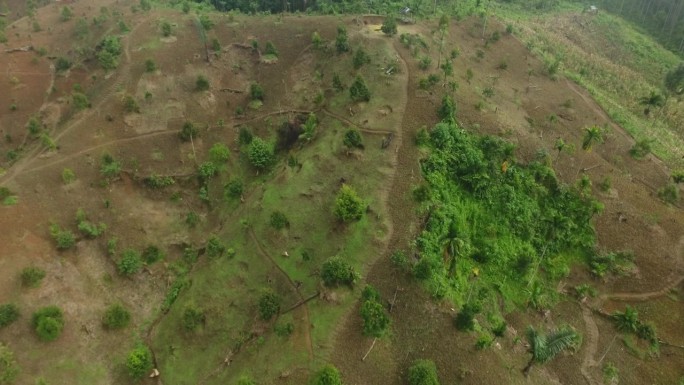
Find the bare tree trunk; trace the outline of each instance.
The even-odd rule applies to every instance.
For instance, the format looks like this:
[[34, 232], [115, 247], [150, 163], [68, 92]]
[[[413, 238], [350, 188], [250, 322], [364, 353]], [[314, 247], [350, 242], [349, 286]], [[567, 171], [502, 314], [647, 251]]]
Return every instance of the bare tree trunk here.
[[528, 377], [532, 367], [534, 363], [534, 358], [531, 358], [527, 365], [526, 366], [523, 370], [523, 375], [524, 373], [525, 377]]
[[374, 338], [372, 344], [366, 354], [363, 356], [362, 361], [366, 361], [365, 360], [371, 351], [374, 347], [376, 343], [377, 339], [378, 338]]

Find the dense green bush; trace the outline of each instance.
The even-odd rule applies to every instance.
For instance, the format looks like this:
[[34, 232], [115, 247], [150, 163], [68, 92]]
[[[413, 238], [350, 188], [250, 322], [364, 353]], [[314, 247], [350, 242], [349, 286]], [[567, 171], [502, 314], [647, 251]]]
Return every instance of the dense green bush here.
[[275, 46], [271, 41], [267, 41], [265, 48], [264, 54], [267, 55], [272, 55], [276, 57], [278, 57], [279, 54], [278, 51]]
[[366, 84], [364, 79], [359, 75], [357, 75], [354, 81], [350, 87], [350, 96], [352, 101], [357, 102], [368, 102], [371, 98], [371, 94]]
[[363, 149], [364, 147], [362, 137], [358, 130], [352, 128], [346, 131], [343, 138], [343, 143], [346, 147], [350, 149], [357, 148]]
[[19, 308], [14, 304], [9, 303], [5, 304], [0, 304], [0, 329], [1, 329], [9, 325], [18, 319], [20, 315]]
[[371, 61], [370, 56], [362, 49], [364, 48], [359, 48], [355, 53], [352, 61], [354, 69], [359, 69], [365, 64], [369, 64]]
[[250, 96], [252, 100], [259, 100], [263, 101], [264, 97], [264, 91], [261, 85], [257, 83], [252, 83], [250, 86]]
[[190, 332], [195, 331], [199, 327], [205, 323], [206, 319], [204, 312], [200, 309], [192, 305], [185, 307], [183, 312], [182, 321], [183, 326], [185, 330]]
[[360, 311], [363, 323], [363, 334], [372, 337], [380, 337], [384, 335], [388, 328], [390, 323], [390, 319], [386, 313], [383, 305], [377, 299], [373, 298], [365, 300], [361, 306]]
[[347, 32], [345, 26], [338, 26], [337, 30], [337, 34], [335, 42], [335, 46], [338, 53], [341, 53], [349, 51], [349, 45]]
[[228, 161], [230, 157], [230, 152], [229, 147], [222, 143], [214, 143], [209, 151], [209, 157], [211, 161], [218, 165], [219, 165]]
[[224, 186], [224, 194], [226, 198], [235, 199], [239, 198], [243, 195], [244, 187], [242, 181], [237, 179], [233, 179]]
[[104, 328], [111, 330], [121, 329], [126, 327], [129, 325], [131, 318], [130, 312], [126, 308], [119, 304], [115, 304], [109, 306], [106, 310], [103, 316], [102, 320], [102, 324]]
[[179, 134], [180, 139], [185, 142], [191, 141], [193, 139], [197, 136], [199, 132], [192, 122], [185, 122], [183, 125]]
[[408, 381], [409, 385], [438, 385], [440, 384], [438, 379], [436, 366], [433, 361], [427, 360], [416, 360], [413, 364], [408, 371]]
[[0, 342], [0, 384], [13, 384], [16, 378], [19, 373], [19, 366], [14, 358], [14, 354], [7, 346]]
[[53, 239], [56, 242], [58, 250], [65, 250], [70, 248], [74, 246], [76, 241], [75, 236], [71, 231], [60, 228], [57, 224], [52, 224], [50, 227], [50, 233]]
[[463, 306], [457, 314], [454, 320], [454, 323], [457, 329], [463, 331], [471, 331], [475, 329], [475, 317], [481, 310], [481, 305], [478, 303], [472, 302], [474, 303], [468, 303]]
[[209, 258], [217, 258], [221, 257], [226, 253], [227, 249], [226, 247], [217, 236], [213, 235], [207, 241], [205, 249], [206, 253]]
[[279, 211], [275, 211], [271, 214], [269, 223], [274, 229], [279, 230], [290, 226], [290, 223], [287, 217], [283, 212]]
[[249, 146], [248, 154], [248, 158], [253, 167], [259, 170], [264, 170], [270, 168], [275, 161], [275, 157], [273, 145], [268, 143], [259, 137], [254, 137]]
[[651, 139], [643, 139], [636, 142], [632, 147], [629, 152], [632, 157], [636, 159], [642, 159], [646, 156], [652, 151], [651, 144], [654, 141]]
[[115, 160], [109, 153], [103, 153], [101, 160], [100, 172], [104, 177], [109, 179], [118, 177], [122, 170], [122, 166], [120, 162]]
[[147, 265], [152, 264], [156, 262], [165, 258], [165, 254], [160, 248], [155, 245], [149, 245], [143, 250], [142, 255], [142, 259]]
[[131, 249], [123, 250], [122, 256], [117, 265], [117, 269], [120, 275], [129, 276], [139, 272], [143, 266], [143, 261], [140, 256], [136, 251]]
[[152, 353], [147, 346], [141, 344], [129, 352], [125, 364], [129, 374], [134, 379], [142, 379], [153, 367]]
[[321, 269], [321, 278], [326, 286], [336, 286], [342, 284], [352, 286], [357, 278], [357, 275], [351, 265], [339, 257], [335, 255], [324, 262]]
[[210, 86], [209, 80], [203, 75], [198, 75], [195, 84], [195, 90], [198, 91], [205, 91], [209, 90]]
[[334, 366], [330, 365], [326, 365], [315, 373], [312, 381], [312, 385], [342, 385], [341, 376], [339, 372]]
[[39, 286], [42, 280], [46, 274], [44, 270], [40, 268], [31, 266], [33, 267], [27, 267], [22, 270], [20, 276], [23, 287], [27, 287], [34, 288]]
[[343, 184], [338, 193], [335, 199], [334, 214], [336, 218], [344, 222], [356, 221], [361, 219], [365, 210], [365, 202], [361, 199], [353, 188], [347, 184]]
[[33, 314], [32, 319], [32, 325], [40, 340], [47, 342], [56, 340], [60, 335], [64, 326], [63, 312], [58, 306], [48, 306], [40, 309]]
[[271, 290], [266, 290], [260, 297], [258, 303], [259, 314], [262, 320], [270, 320], [274, 316], [278, 314], [280, 310], [281, 298]]
[[385, 34], [389, 36], [393, 36], [397, 34], [397, 23], [396, 19], [393, 15], [389, 15], [387, 16], [386, 16], [381, 27], [381, 31]]

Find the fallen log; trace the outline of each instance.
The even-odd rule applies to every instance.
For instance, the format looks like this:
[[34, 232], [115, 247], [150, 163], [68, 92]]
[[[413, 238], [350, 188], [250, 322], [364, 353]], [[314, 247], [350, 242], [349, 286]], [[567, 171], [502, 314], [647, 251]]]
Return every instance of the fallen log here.
[[7, 49], [4, 51], [5, 53], [24, 52], [28, 52], [33, 50], [34, 49], [33, 46], [29, 45], [30, 46], [26, 46], [15, 48]]

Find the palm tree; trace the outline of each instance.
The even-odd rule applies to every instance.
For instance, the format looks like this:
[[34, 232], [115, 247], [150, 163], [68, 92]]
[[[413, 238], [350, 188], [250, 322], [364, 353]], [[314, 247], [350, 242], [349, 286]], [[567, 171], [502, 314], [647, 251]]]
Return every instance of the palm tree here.
[[639, 103], [640, 104], [645, 106], [644, 115], [649, 116], [651, 109], [655, 107], [659, 108], [665, 106], [665, 98], [660, 94], [654, 91], [651, 91], [650, 95], [640, 98]]
[[585, 128], [585, 134], [583, 138], [582, 145], [582, 150], [588, 151], [592, 148], [594, 144], [603, 142], [603, 136], [602, 129], [597, 126], [594, 126]]
[[456, 224], [452, 222], [446, 235], [442, 238], [442, 243], [444, 247], [444, 253], [445, 259], [450, 259], [449, 269], [448, 271], [450, 275], [452, 273], [456, 265], [456, 257], [459, 253], [464, 244], [463, 240], [458, 237], [458, 234]]
[[535, 363], [543, 364], [553, 359], [560, 352], [567, 349], [574, 349], [578, 348], [581, 341], [579, 334], [573, 329], [569, 327], [564, 327], [545, 335], [539, 332], [531, 326], [527, 329], [527, 338], [530, 346], [529, 350], [532, 356], [526, 367], [522, 370], [526, 377]]

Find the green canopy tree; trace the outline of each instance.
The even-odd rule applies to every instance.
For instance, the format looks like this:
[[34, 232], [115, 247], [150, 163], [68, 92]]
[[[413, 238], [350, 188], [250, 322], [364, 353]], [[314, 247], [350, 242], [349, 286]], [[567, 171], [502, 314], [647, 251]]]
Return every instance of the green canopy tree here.
[[534, 328], [530, 326], [527, 331], [527, 339], [530, 346], [529, 350], [532, 355], [527, 365], [523, 370], [525, 376], [529, 375], [530, 370], [534, 364], [543, 364], [549, 362], [559, 353], [565, 350], [578, 348], [581, 342], [580, 335], [571, 328], [567, 327], [561, 328], [546, 335], [541, 333]]

